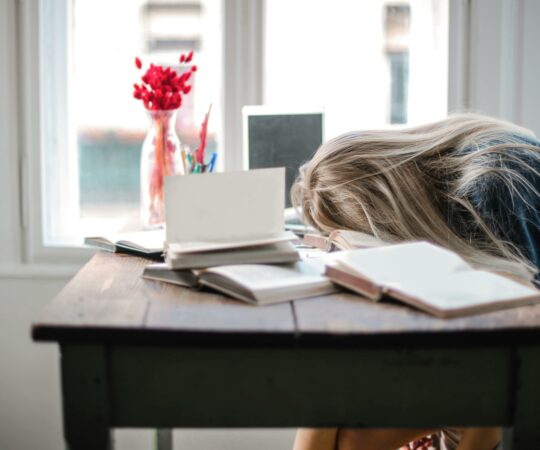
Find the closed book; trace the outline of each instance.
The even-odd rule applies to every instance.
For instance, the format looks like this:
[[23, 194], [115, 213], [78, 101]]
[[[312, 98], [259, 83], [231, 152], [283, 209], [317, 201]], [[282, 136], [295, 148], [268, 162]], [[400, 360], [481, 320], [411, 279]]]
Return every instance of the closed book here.
[[166, 262], [169, 268], [174, 269], [194, 269], [233, 264], [269, 264], [288, 263], [296, 261], [300, 259], [299, 253], [290, 242], [277, 242], [272, 244], [233, 248], [227, 248], [222, 250], [202, 251], [175, 252], [169, 248], [166, 255]]

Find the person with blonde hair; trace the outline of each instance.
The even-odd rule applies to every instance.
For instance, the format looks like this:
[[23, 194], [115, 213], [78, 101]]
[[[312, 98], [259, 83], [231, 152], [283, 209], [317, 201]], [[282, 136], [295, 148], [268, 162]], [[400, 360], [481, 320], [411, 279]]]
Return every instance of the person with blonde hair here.
[[[456, 114], [437, 122], [408, 129], [349, 132], [323, 143], [311, 160], [303, 166], [291, 190], [291, 199], [306, 223], [323, 232], [341, 229], [365, 232], [391, 244], [411, 240], [426, 240], [454, 251], [475, 266], [540, 284], [540, 143], [531, 131], [507, 122], [476, 114]], [[442, 449], [475, 450], [493, 450], [500, 438], [500, 430], [496, 428], [459, 430], [309, 430], [299, 430], [293, 450], [393, 450], [413, 440], [431, 435], [435, 446]]]

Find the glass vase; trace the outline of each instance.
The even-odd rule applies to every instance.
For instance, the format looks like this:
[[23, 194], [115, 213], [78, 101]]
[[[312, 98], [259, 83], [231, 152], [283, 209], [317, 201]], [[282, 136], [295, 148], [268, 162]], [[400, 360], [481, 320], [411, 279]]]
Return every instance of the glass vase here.
[[177, 110], [160, 110], [156, 111], [148, 111], [150, 123], [150, 128], [144, 140], [141, 155], [140, 185], [141, 193], [141, 220], [143, 228], [150, 229], [162, 227], [164, 223], [164, 177], [181, 173], [180, 154], [180, 142], [175, 130], [175, 122]]

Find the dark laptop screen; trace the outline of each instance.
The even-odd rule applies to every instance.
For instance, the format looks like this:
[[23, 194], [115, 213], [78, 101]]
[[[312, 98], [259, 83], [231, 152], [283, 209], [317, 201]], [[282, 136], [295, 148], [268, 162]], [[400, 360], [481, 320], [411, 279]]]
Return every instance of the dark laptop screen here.
[[249, 169], [275, 167], [286, 167], [286, 206], [291, 207], [289, 195], [290, 189], [297, 175], [299, 167], [306, 161], [310, 159], [313, 154], [322, 143], [323, 135], [323, 113], [307, 113], [303, 114], [285, 114], [247, 115], [247, 138], [249, 165]]

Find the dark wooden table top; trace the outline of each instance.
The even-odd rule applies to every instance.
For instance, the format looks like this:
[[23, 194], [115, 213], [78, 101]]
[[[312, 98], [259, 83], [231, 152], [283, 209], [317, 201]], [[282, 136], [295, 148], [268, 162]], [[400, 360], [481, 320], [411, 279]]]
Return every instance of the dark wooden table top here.
[[207, 291], [197, 291], [141, 278], [142, 269], [151, 262], [141, 258], [99, 252], [66, 286], [35, 322], [32, 328], [32, 337], [38, 341], [113, 343], [214, 345], [349, 345], [420, 344], [424, 346], [446, 344], [472, 345], [498, 343], [528, 343], [540, 340], [540, 304], [493, 312], [457, 319], [439, 319], [397, 303], [375, 303], [347, 292], [267, 306], [254, 306]]

